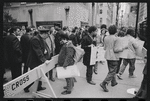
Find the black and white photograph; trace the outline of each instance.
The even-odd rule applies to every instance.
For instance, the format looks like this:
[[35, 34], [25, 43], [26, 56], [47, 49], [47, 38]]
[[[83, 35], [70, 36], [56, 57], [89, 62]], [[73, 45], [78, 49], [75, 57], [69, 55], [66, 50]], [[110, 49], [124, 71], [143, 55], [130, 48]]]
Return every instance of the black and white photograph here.
[[0, 76], [3, 80], [1, 85], [0, 94], [2, 98], [76, 98], [138, 98], [147, 99], [147, 77], [147, 33], [147, 2], [3, 2], [3, 32], [2, 36], [3, 40], [3, 65], [1, 68], [2, 71]]

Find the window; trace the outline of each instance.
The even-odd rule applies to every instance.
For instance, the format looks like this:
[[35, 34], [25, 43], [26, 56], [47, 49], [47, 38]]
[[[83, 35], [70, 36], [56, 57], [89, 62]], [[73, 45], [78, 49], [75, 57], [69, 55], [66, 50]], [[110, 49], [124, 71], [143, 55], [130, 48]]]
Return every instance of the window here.
[[26, 2], [26, 4], [35, 4], [37, 2]]
[[100, 23], [102, 23], [102, 18], [100, 18]]
[[19, 4], [24, 5], [26, 4], [26, 2], [22, 2]]
[[5, 3], [6, 8], [7, 6], [11, 6], [11, 3]]
[[102, 14], [102, 9], [100, 9], [100, 14]]
[[42, 4], [44, 2], [37, 2], [37, 4]]
[[100, 18], [100, 27], [102, 24], [102, 18]]
[[103, 3], [100, 3], [100, 7], [104, 6], [103, 5]]

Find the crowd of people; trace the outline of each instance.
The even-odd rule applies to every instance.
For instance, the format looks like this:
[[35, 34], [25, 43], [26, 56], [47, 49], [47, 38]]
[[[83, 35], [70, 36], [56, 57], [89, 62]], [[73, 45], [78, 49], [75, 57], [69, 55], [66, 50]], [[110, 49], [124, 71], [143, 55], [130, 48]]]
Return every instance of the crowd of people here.
[[[33, 69], [41, 64], [45, 63], [48, 64], [50, 59], [55, 55], [59, 55], [58, 62], [57, 66], [62, 66], [65, 68], [75, 63], [74, 58], [76, 51], [72, 46], [80, 46], [85, 52], [83, 59], [83, 64], [87, 67], [86, 74], [86, 79], [89, 84], [93, 85], [97, 84], [92, 80], [93, 71], [96, 75], [98, 73], [97, 68], [98, 70], [98, 63], [106, 63], [102, 60], [96, 61], [94, 65], [90, 65], [91, 47], [93, 45], [97, 47], [104, 47], [99, 49], [105, 49], [104, 59], [106, 59], [108, 68], [108, 73], [106, 77], [100, 85], [100, 86], [105, 92], [109, 92], [107, 86], [111, 81], [111, 86], [115, 86], [118, 84], [116, 78], [117, 76], [120, 80], [124, 79], [120, 76], [124, 74], [123, 73], [127, 65], [129, 64], [129, 78], [135, 78], [134, 72], [135, 70], [136, 52], [135, 52], [138, 47], [136, 40], [133, 36], [135, 35], [134, 29], [122, 27], [121, 29], [117, 29], [116, 25], [112, 25], [108, 27], [104, 24], [99, 28], [95, 26], [88, 26], [77, 28], [79, 27], [70, 28], [65, 26], [61, 29], [59, 24], [54, 24], [54, 26], [49, 29], [44, 28], [43, 26], [39, 26], [37, 29], [34, 27], [28, 27], [22, 26], [22, 28], [16, 27], [9, 28], [7, 32], [3, 32], [4, 38], [3, 36], [4, 48], [4, 59], [5, 67], [11, 69], [12, 79], [14, 79], [25, 73], [29, 70]], [[74, 86], [74, 82], [77, 82], [75, 78], [66, 78], [67, 86], [64, 87], [65, 91], [62, 92], [62, 94], [70, 94]], [[55, 68], [51, 70], [45, 75], [49, 75], [49, 79], [54, 82], [56, 77], [54, 73]], [[42, 83], [40, 80], [38, 86], [38, 91], [47, 89], [44, 87], [42, 87]], [[23, 90], [27, 93], [30, 92], [29, 89], [33, 82]], [[22, 66], [23, 67], [23, 74], [22, 72]], [[3, 74], [6, 72], [4, 70]]]

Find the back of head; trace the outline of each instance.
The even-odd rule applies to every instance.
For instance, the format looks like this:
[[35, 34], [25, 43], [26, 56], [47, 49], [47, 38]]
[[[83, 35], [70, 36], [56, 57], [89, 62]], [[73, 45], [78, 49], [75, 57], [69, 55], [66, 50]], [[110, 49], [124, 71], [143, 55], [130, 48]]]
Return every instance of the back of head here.
[[121, 31], [126, 32], [126, 28], [125, 27], [121, 27]]
[[63, 29], [63, 31], [67, 30], [67, 26], [64, 26]]
[[66, 40], [64, 39], [69, 40], [69, 38], [67, 34], [61, 33], [60, 32], [60, 37], [61, 41], [62, 39]]
[[59, 23], [55, 23], [54, 26], [56, 28], [60, 28], [60, 24]]
[[73, 27], [72, 32], [75, 33], [76, 31], [75, 27], [74, 29]]
[[107, 29], [107, 26], [104, 24], [102, 24], [101, 27], [102, 30], [104, 28]]
[[127, 29], [126, 35], [129, 35], [134, 36], [135, 34], [134, 30], [132, 28], [128, 28], [130, 29]]
[[117, 27], [115, 25], [111, 25], [108, 29], [110, 35], [114, 35], [117, 31]]
[[118, 36], [119, 37], [124, 37], [124, 33], [125, 34], [123, 31], [119, 31]]
[[31, 31], [32, 31], [31, 28], [32, 27], [27, 27], [26, 30], [27, 33]]
[[97, 30], [97, 27], [95, 26], [91, 26], [90, 28], [89, 26], [88, 32], [91, 33]]
[[15, 26], [13, 27], [9, 30], [10, 34], [14, 33], [17, 29], [18, 27]]

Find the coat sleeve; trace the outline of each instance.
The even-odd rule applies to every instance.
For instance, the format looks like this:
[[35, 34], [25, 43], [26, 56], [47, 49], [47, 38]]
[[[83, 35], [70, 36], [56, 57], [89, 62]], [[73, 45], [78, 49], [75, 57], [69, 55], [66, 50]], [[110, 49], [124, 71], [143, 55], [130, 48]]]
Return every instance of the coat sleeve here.
[[115, 53], [122, 52], [123, 51], [123, 47], [120, 47], [119, 44], [120, 40], [119, 42], [119, 38], [117, 38], [114, 43], [114, 49], [113, 49]]
[[18, 58], [22, 56], [22, 53], [20, 43], [17, 37], [13, 39], [12, 42], [13, 46], [12, 44], [14, 50], [18, 57]]
[[136, 39], [133, 39], [132, 42], [132, 44], [135, 50], [139, 48], [138, 43], [137, 44]]
[[74, 64], [74, 60], [73, 57], [74, 59], [75, 50], [71, 47], [67, 47], [67, 51], [65, 52], [67, 52], [65, 61], [64, 62], [63, 67], [66, 67]]
[[32, 46], [35, 53], [38, 59], [43, 63], [46, 61], [46, 58], [45, 58], [41, 48], [40, 45], [39, 41], [37, 39], [33, 39], [32, 42]]
[[87, 43], [86, 38], [83, 38], [81, 42], [81, 48], [85, 49], [85, 48], [89, 47], [85, 44]]

